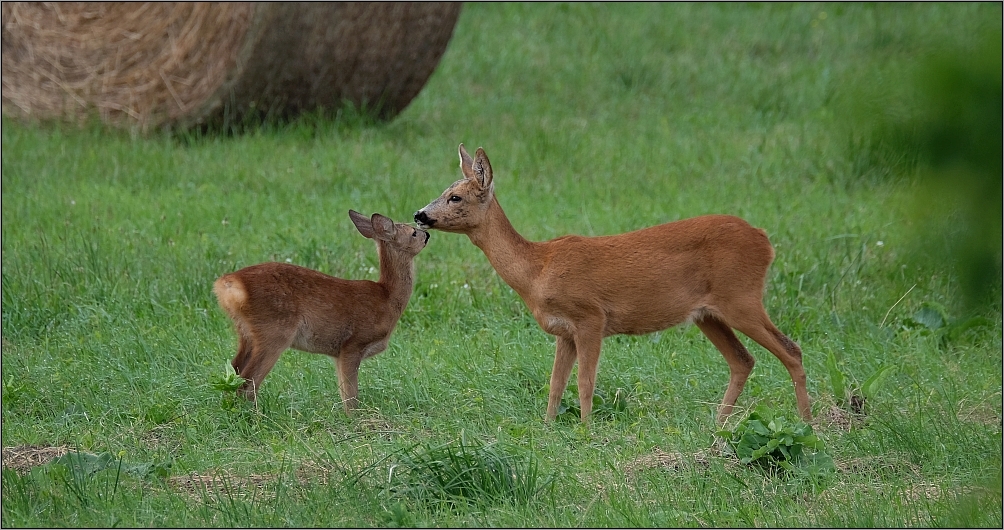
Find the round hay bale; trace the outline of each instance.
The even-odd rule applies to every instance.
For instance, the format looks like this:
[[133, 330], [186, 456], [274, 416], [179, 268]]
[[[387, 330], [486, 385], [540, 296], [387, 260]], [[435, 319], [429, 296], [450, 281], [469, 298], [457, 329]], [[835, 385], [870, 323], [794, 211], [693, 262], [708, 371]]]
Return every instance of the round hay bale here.
[[69, 2], [65, 3], [3, 2], [2, 7], [2, 110], [5, 115], [34, 119], [65, 119], [78, 123], [95, 114], [108, 125], [142, 130], [187, 128], [199, 124], [232, 124], [251, 116], [287, 118], [315, 108], [335, 109], [349, 102], [388, 120], [404, 109], [423, 87], [445, 51], [460, 11], [461, 3], [311, 3], [203, 3], [171, 2], [117, 3]]

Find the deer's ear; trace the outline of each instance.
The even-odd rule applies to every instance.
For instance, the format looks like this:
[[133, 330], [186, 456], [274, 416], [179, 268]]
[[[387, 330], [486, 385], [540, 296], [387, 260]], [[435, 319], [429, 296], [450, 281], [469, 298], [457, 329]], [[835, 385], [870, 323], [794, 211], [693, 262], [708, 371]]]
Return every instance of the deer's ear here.
[[374, 213], [370, 220], [373, 232], [376, 238], [381, 240], [388, 241], [394, 239], [395, 231], [394, 222], [389, 218], [377, 213]]
[[357, 229], [363, 236], [370, 239], [374, 238], [374, 228], [371, 219], [353, 210], [349, 210], [349, 214], [350, 218]]
[[473, 170], [474, 160], [468, 153], [462, 143], [459, 146], [460, 168], [465, 178], [473, 180], [477, 180]]
[[493, 177], [492, 169], [488, 158], [484, 150], [480, 146], [476, 152], [472, 167], [472, 171], [475, 177], [483, 189], [489, 189], [492, 183]]

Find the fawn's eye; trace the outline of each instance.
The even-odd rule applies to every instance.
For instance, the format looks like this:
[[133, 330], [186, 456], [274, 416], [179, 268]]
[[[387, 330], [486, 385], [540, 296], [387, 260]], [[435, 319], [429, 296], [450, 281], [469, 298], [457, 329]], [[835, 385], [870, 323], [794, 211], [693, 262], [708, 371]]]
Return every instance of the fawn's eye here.
[[460, 196], [454, 195], [452, 195], [448, 200], [448, 202], [459, 202], [462, 200]]

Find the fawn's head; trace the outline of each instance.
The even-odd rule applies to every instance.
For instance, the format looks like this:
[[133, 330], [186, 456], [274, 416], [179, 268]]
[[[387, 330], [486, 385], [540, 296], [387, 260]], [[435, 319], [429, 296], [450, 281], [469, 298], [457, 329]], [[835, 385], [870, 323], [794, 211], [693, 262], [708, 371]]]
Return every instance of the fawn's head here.
[[390, 219], [377, 213], [369, 217], [349, 209], [349, 216], [359, 232], [365, 237], [386, 243], [388, 249], [399, 251], [410, 257], [417, 255], [427, 244], [429, 237], [429, 232], [401, 223], [395, 223]]
[[462, 144], [459, 145], [460, 167], [464, 177], [447, 188], [440, 197], [415, 213], [414, 219], [422, 228], [433, 228], [449, 232], [465, 232], [479, 225], [483, 220], [494, 197], [492, 170], [490, 163], [483, 149], [479, 147], [473, 159], [467, 152]]

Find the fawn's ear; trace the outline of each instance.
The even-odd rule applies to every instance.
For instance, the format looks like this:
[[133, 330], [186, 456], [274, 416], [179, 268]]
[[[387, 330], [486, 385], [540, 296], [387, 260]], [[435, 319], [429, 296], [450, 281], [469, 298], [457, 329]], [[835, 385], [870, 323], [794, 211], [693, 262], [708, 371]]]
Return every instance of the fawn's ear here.
[[370, 239], [374, 238], [374, 228], [371, 219], [353, 210], [349, 210], [349, 216], [359, 232], [365, 237]]
[[395, 233], [394, 223], [391, 219], [377, 213], [374, 213], [371, 218], [370, 221], [375, 238], [386, 241], [390, 241], [394, 239]]
[[488, 159], [483, 149], [479, 147], [474, 158], [469, 155], [463, 145], [464, 144], [460, 144], [459, 151], [461, 162], [461, 169], [464, 176], [468, 179], [475, 180], [481, 188], [487, 190], [491, 186], [492, 180], [492, 170]]

